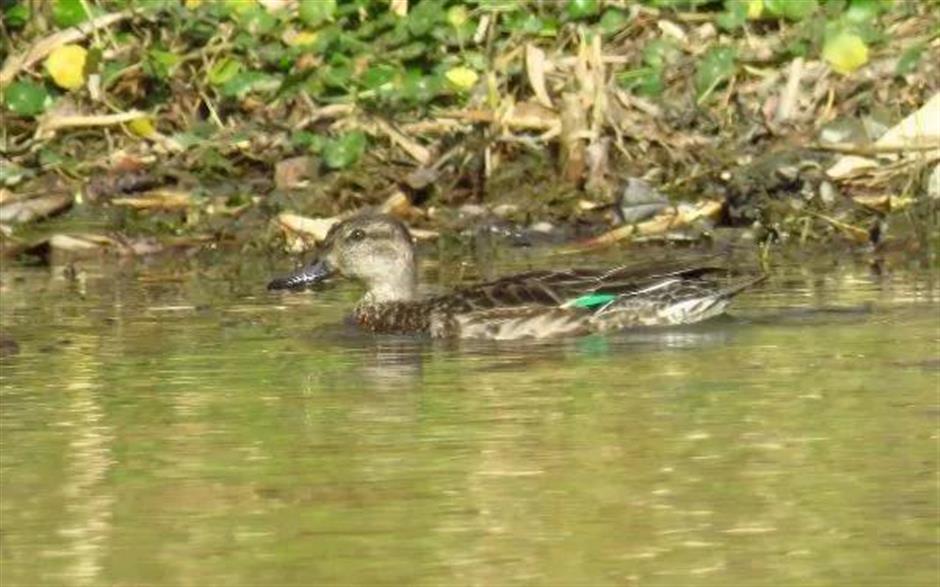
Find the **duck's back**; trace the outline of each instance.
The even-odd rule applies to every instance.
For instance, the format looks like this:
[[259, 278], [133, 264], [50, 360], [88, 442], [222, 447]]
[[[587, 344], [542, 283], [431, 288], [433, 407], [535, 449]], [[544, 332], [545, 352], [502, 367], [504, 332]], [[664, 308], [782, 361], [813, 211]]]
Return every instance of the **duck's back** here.
[[576, 269], [564, 271], [533, 271], [459, 289], [449, 294], [428, 300], [431, 310], [429, 324], [431, 335], [438, 337], [480, 338], [495, 339], [546, 338], [634, 327], [690, 323], [706, 319], [723, 312], [733, 296], [763, 277], [759, 275], [738, 273], [713, 265], [657, 265], [617, 267], [605, 270]]

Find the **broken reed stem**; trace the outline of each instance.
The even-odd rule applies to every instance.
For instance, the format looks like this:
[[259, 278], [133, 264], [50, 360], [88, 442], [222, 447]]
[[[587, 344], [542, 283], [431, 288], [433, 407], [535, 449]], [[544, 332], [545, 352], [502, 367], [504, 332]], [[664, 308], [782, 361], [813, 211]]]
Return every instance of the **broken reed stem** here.
[[814, 143], [809, 145], [809, 149], [828, 151], [846, 154], [865, 156], [875, 156], [881, 154], [891, 154], [909, 152], [923, 152], [932, 151], [940, 149], [936, 143], [932, 144], [863, 145], [848, 143]]
[[73, 128], [99, 126], [107, 126], [129, 122], [147, 116], [143, 111], [132, 110], [127, 112], [107, 115], [89, 115], [67, 116], [57, 116], [48, 118], [41, 121], [37, 128], [36, 134], [41, 135], [48, 132], [68, 128]]

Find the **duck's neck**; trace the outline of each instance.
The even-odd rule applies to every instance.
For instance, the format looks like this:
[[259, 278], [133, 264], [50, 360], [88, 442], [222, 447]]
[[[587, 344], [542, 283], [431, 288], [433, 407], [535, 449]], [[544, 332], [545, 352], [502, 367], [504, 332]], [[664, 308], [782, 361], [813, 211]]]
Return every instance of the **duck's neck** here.
[[417, 300], [417, 279], [414, 271], [410, 270], [383, 276], [382, 279], [371, 284], [368, 291], [360, 302], [359, 306], [413, 301]]

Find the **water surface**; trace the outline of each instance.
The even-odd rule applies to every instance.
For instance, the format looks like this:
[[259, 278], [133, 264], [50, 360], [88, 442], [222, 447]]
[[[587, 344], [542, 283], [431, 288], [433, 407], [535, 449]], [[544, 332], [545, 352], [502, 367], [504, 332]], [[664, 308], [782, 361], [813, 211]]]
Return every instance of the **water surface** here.
[[[19, 342], [20, 353], [2, 359], [0, 571], [3, 585], [577, 584], [588, 585], [935, 585], [938, 578], [938, 388], [940, 369], [937, 273], [900, 264], [876, 272], [864, 262], [777, 263], [769, 281], [734, 304], [734, 315], [696, 326], [539, 343], [443, 343], [414, 338], [365, 336], [344, 325], [342, 317], [359, 292], [352, 284], [304, 295], [271, 295], [261, 289], [272, 268], [265, 260], [219, 258], [176, 264], [87, 265], [71, 280], [59, 270], [7, 268], [2, 277], [2, 328]], [[465, 262], [429, 267], [428, 278], [438, 284], [538, 263], [526, 258], [505, 260], [492, 269]]]

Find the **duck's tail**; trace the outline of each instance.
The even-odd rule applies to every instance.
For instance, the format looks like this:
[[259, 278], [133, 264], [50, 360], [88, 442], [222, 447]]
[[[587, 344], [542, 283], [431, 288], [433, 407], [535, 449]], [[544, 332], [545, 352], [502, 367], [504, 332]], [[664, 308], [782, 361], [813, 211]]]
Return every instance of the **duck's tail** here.
[[710, 292], [706, 291], [700, 296], [695, 296], [684, 299], [678, 299], [675, 303], [662, 308], [662, 315], [667, 323], [676, 324], [686, 324], [704, 321], [724, 313], [733, 298], [744, 290], [749, 288], [767, 279], [767, 274], [740, 276]]
[[768, 276], [747, 274], [720, 281], [709, 279], [677, 279], [665, 281], [642, 292], [621, 296], [599, 309], [591, 319], [605, 330], [636, 326], [647, 326], [689, 324], [709, 319], [723, 313], [733, 298], [742, 291], [764, 280]]
[[718, 294], [721, 298], [728, 299], [732, 298], [742, 291], [764, 281], [769, 277], [765, 272], [758, 274], [746, 274], [734, 277], [727, 285], [722, 288]]

